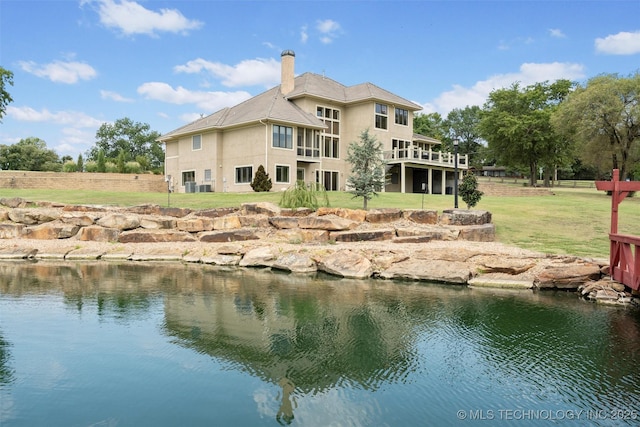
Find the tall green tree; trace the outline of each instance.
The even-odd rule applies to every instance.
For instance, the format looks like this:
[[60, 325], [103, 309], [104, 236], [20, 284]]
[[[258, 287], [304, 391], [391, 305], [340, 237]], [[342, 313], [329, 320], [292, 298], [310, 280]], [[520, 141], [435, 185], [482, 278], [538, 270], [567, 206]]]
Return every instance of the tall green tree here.
[[348, 147], [347, 162], [351, 164], [351, 173], [347, 180], [347, 184], [353, 189], [350, 191], [355, 197], [363, 197], [363, 209], [367, 210], [367, 202], [374, 196], [378, 196], [377, 192], [381, 191], [385, 182], [385, 164], [382, 154], [382, 143], [377, 140], [375, 136], [369, 134], [369, 130], [366, 129], [361, 133], [359, 141], [350, 143]]
[[7, 89], [7, 86], [13, 86], [13, 73], [10, 71], [0, 67], [0, 122], [2, 122], [2, 119], [6, 113], [6, 109], [9, 103], [13, 102], [13, 100]]
[[435, 112], [434, 113], [424, 114], [418, 114], [414, 116], [413, 125], [413, 131], [418, 134], [434, 138], [442, 141], [448, 133], [448, 129], [446, 126], [442, 117], [439, 113]]
[[30, 137], [20, 140], [18, 143], [10, 145], [0, 145], [0, 168], [4, 170], [52, 171], [58, 171], [62, 169], [62, 164], [58, 155], [55, 151], [47, 148], [45, 141], [35, 137]]
[[115, 162], [122, 151], [125, 157], [124, 162], [135, 160], [138, 156], [143, 156], [147, 157], [150, 169], [161, 174], [164, 160], [164, 151], [161, 144], [156, 141], [161, 133], [150, 130], [150, 124], [135, 122], [126, 117], [117, 120], [113, 123], [105, 123], [100, 126], [96, 133], [96, 143], [89, 151], [87, 156], [88, 160], [97, 161], [100, 150], [104, 152], [105, 157]]
[[483, 146], [479, 127], [481, 112], [480, 106], [468, 106], [463, 109], [456, 108], [449, 112], [443, 125], [448, 129], [449, 140], [446, 147], [447, 151], [454, 151], [450, 140], [458, 139], [459, 143], [459, 154], [464, 155], [469, 155], [471, 165], [482, 168], [484, 157], [481, 151]]
[[592, 78], [584, 85], [579, 87], [560, 105], [552, 120], [555, 129], [565, 137], [574, 140], [579, 148], [580, 158], [586, 164], [597, 168], [600, 174], [618, 168], [622, 179], [626, 179], [631, 171], [635, 169], [640, 161], [640, 71], [628, 77], [620, 77], [614, 74], [603, 75]]
[[535, 186], [539, 166], [545, 170], [545, 185], [556, 167], [571, 161], [572, 147], [569, 140], [555, 131], [551, 124], [551, 117], [553, 113], [572, 90], [573, 83], [567, 80], [558, 80], [553, 83], [546, 82], [538, 83], [522, 88], [518, 82], [509, 87], [492, 91], [483, 109], [479, 126], [481, 135], [488, 143], [489, 150], [501, 165], [516, 169], [525, 168], [529, 171], [530, 185]]

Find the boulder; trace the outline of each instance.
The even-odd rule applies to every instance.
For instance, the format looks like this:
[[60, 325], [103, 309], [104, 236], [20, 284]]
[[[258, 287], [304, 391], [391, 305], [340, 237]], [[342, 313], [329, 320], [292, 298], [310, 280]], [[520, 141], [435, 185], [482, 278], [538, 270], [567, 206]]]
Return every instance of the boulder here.
[[34, 258], [38, 251], [37, 249], [29, 248], [13, 248], [0, 248], [0, 259], [6, 260], [9, 259], [23, 259]]
[[181, 218], [186, 216], [190, 214], [192, 210], [187, 208], [167, 207], [166, 208], [162, 207], [161, 206], [159, 213], [159, 215], [165, 216], [169, 216], [177, 218]]
[[166, 216], [144, 215], [140, 217], [140, 227], [146, 229], [160, 230], [165, 229], [174, 229], [178, 226], [176, 225], [177, 221], [174, 217]]
[[438, 220], [438, 215], [436, 210], [426, 210], [408, 209], [404, 209], [402, 213], [403, 218], [416, 223], [421, 224], [437, 224]]
[[389, 208], [384, 209], [375, 209], [371, 210], [366, 213], [366, 221], [372, 223], [384, 223], [393, 222], [397, 221], [402, 218], [402, 211], [399, 209]]
[[25, 226], [24, 224], [6, 223], [0, 223], [0, 239], [10, 239], [22, 237]]
[[269, 218], [269, 223], [274, 227], [280, 229], [291, 229], [298, 228], [298, 217], [292, 217], [280, 216], [278, 217], [273, 217]]
[[360, 209], [337, 208], [327, 207], [321, 207], [315, 212], [319, 216], [330, 215], [334, 215], [343, 218], [358, 222], [364, 222], [366, 219], [367, 211]]
[[277, 258], [273, 251], [274, 250], [270, 247], [265, 246], [250, 250], [246, 253], [240, 261], [238, 265], [242, 267], [270, 267]]
[[213, 224], [213, 230], [230, 230], [242, 228], [241, 220], [236, 216], [224, 216], [222, 217], [217, 217], [212, 220]]
[[24, 237], [30, 239], [50, 240], [59, 239], [65, 239], [76, 235], [80, 227], [73, 224], [66, 224], [59, 221], [51, 222], [24, 228]]
[[278, 258], [272, 263], [272, 268], [287, 271], [294, 273], [313, 273], [317, 271], [317, 267], [315, 261], [307, 254], [292, 252], [276, 257]]
[[60, 220], [65, 223], [76, 225], [83, 227], [93, 225], [95, 221], [95, 217], [88, 215], [84, 214], [70, 213], [65, 213], [60, 216]]
[[310, 215], [313, 213], [313, 210], [309, 208], [304, 207], [300, 207], [295, 209], [285, 208], [281, 209], [280, 214], [280, 215], [284, 216], [293, 217], [302, 217]]
[[472, 241], [487, 242], [491, 242], [495, 241], [495, 224], [491, 224], [487, 224], [466, 226], [459, 229], [459, 239], [463, 240]]
[[7, 213], [12, 222], [28, 225], [42, 224], [59, 219], [60, 215], [61, 215], [59, 211], [52, 209], [44, 209], [22, 208], [14, 208]]
[[473, 277], [473, 273], [470, 267], [467, 263], [458, 261], [432, 260], [417, 259], [413, 258], [405, 261], [393, 264], [387, 269], [381, 272], [379, 276], [384, 279], [397, 279], [425, 281], [461, 284], [465, 284]]
[[23, 208], [27, 206], [29, 202], [22, 198], [18, 197], [14, 197], [12, 198], [0, 198], [0, 205], [2, 205], [11, 208]]
[[528, 259], [510, 258], [502, 256], [498, 257], [493, 257], [487, 256], [477, 264], [478, 268], [483, 274], [498, 273], [503, 273], [511, 275], [519, 275], [533, 268], [536, 264], [535, 260]]
[[81, 228], [77, 235], [77, 239], [83, 241], [117, 242], [120, 230], [113, 228], [107, 228], [95, 225], [96, 226], [89, 226]]
[[357, 227], [359, 223], [348, 219], [338, 217], [334, 215], [329, 215], [320, 217], [312, 216], [298, 219], [299, 228], [304, 229], [321, 229], [331, 231], [336, 231], [349, 230]]
[[349, 250], [340, 250], [321, 258], [317, 262], [317, 269], [326, 273], [347, 278], [363, 279], [371, 277], [373, 270], [371, 261], [359, 253]]
[[242, 229], [237, 230], [219, 231], [214, 231], [204, 232], [199, 234], [199, 240], [203, 242], [231, 242], [238, 241], [257, 240], [261, 238], [254, 230]]
[[269, 221], [269, 217], [263, 214], [256, 215], [241, 215], [237, 216], [238, 220], [240, 221], [241, 227], [246, 228], [244, 227], [255, 228], [270, 228], [271, 226]]
[[372, 241], [377, 241], [392, 240], [396, 235], [395, 230], [387, 229], [376, 229], [374, 230], [352, 231], [346, 231], [330, 232], [329, 239], [338, 242], [349, 242]]
[[198, 240], [194, 236], [187, 232], [181, 231], [174, 231], [170, 230], [166, 231], [162, 230], [134, 230], [130, 231], [123, 231], [118, 237], [118, 241], [121, 243], [154, 243], [177, 242], [193, 242]]
[[577, 264], [555, 265], [551, 265], [542, 270], [535, 278], [534, 283], [535, 287], [541, 289], [549, 288], [568, 289], [576, 289], [581, 285], [589, 281], [600, 279], [600, 265], [588, 263], [581, 264]]
[[209, 264], [223, 266], [237, 266], [242, 259], [242, 255], [232, 254], [225, 254], [217, 253], [219, 254], [204, 255], [200, 258], [200, 262], [205, 264]]
[[273, 203], [265, 202], [260, 202], [258, 203], [245, 203], [241, 204], [241, 208], [242, 214], [247, 215], [263, 214], [269, 216], [279, 216], [281, 213], [281, 208]]
[[181, 218], [176, 220], [176, 228], [181, 231], [185, 231], [189, 232], [194, 233], [205, 231], [210, 231], [214, 229], [214, 220], [207, 218], [189, 217], [187, 218]]
[[438, 240], [443, 240], [448, 241], [457, 240], [459, 234], [459, 230], [441, 227], [412, 227], [400, 226], [395, 228], [396, 235], [401, 238], [414, 237], [423, 237], [428, 238], [423, 241]]
[[143, 204], [145, 205], [140, 205], [127, 208], [127, 212], [143, 215], [159, 215], [161, 210], [161, 206], [154, 204]]
[[140, 219], [139, 215], [135, 214], [117, 213], [112, 213], [104, 216], [96, 221], [96, 224], [106, 228], [113, 228], [121, 230], [129, 230], [137, 228], [140, 226]]
[[66, 205], [61, 209], [65, 212], [106, 212], [107, 208], [101, 206], [83, 205]]
[[207, 209], [196, 211], [197, 216], [202, 216], [210, 218], [217, 218], [236, 213], [240, 209], [233, 207], [225, 207], [221, 208], [217, 208]]
[[301, 229], [284, 229], [282, 230], [277, 230], [272, 236], [274, 239], [296, 244], [303, 243], [326, 243], [329, 239], [329, 232], [325, 230]]
[[439, 222], [444, 225], [450, 225], [463, 226], [487, 224], [491, 223], [491, 213], [487, 211], [477, 210], [452, 209], [450, 210], [444, 210], [440, 217]]

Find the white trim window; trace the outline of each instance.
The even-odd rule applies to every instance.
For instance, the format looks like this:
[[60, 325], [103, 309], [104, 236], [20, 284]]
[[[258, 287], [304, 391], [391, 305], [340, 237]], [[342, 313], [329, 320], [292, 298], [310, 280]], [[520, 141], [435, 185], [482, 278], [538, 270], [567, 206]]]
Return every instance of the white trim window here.
[[202, 148], [202, 136], [200, 135], [193, 135], [192, 138], [192, 150], [194, 151], [201, 150]]
[[293, 128], [288, 126], [276, 125], [271, 125], [273, 130], [272, 145], [275, 148], [280, 148], [293, 149]]
[[385, 104], [375, 103], [375, 128], [379, 129], [388, 130], [388, 106]]
[[207, 182], [211, 182], [212, 178], [212, 170], [210, 169], [205, 169], [204, 172], [204, 181]]
[[395, 107], [395, 123], [400, 125], [404, 125], [407, 126], [408, 124], [408, 110]]
[[290, 183], [290, 166], [288, 165], [276, 165], [275, 168], [275, 182], [278, 183]]
[[253, 166], [239, 166], [235, 168], [235, 184], [251, 184], [253, 177]]

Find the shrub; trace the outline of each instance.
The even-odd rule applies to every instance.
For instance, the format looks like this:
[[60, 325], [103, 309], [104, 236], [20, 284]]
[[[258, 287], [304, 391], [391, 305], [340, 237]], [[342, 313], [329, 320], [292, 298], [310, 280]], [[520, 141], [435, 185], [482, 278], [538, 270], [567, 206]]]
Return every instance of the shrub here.
[[142, 168], [140, 164], [136, 161], [130, 161], [125, 163], [124, 168], [125, 173], [138, 174], [142, 173]]
[[255, 175], [254, 179], [250, 184], [255, 192], [267, 192], [271, 190], [272, 184], [271, 180], [268, 175], [265, 171], [263, 166], [260, 165]]
[[98, 166], [97, 162], [93, 161], [86, 161], [84, 165], [86, 172], [90, 172], [93, 173], [98, 172]]
[[459, 187], [459, 193], [462, 199], [466, 204], [468, 209], [470, 209], [476, 205], [480, 200], [483, 193], [477, 189], [478, 185], [477, 179], [472, 172], [467, 172], [463, 178], [462, 182]]
[[63, 164], [62, 169], [63, 172], [76, 172], [77, 170], [77, 165], [74, 161], [70, 160], [68, 161], [67, 161]]
[[[326, 190], [319, 184], [315, 183], [307, 185], [302, 181], [297, 181], [294, 185], [285, 190], [282, 195], [279, 204], [280, 207], [294, 209], [304, 207], [316, 210], [319, 206], [329, 206], [328, 196]], [[320, 196], [321, 202], [318, 199]]]

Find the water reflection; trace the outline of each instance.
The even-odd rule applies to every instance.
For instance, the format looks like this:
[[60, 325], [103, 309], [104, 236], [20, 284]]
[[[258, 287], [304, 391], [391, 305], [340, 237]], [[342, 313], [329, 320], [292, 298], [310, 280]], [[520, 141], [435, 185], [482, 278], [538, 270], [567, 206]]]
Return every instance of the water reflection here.
[[[159, 330], [176, 348], [187, 349], [221, 363], [225, 370], [245, 373], [273, 387], [271, 419], [283, 425], [310, 420], [309, 402], [329, 396], [344, 399], [342, 389], [385, 397], [387, 406], [372, 401], [368, 420], [386, 416], [388, 424], [411, 424], [423, 419], [429, 408], [447, 407], [455, 417], [455, 409], [488, 408], [509, 405], [527, 408], [537, 405], [551, 405], [555, 408], [614, 409], [634, 408], [640, 395], [637, 389], [640, 377], [635, 368], [640, 360], [640, 316], [637, 310], [604, 307], [578, 300], [574, 294], [517, 292], [382, 281], [345, 280], [320, 275], [306, 278], [260, 270], [222, 269], [211, 266], [143, 263], [4, 263], [0, 264], [0, 297], [5, 299], [52, 295], [60, 297], [67, 311], [82, 316], [95, 313], [99, 321], [112, 321], [125, 326], [160, 312]], [[0, 329], [0, 389], [10, 387], [15, 378], [11, 334]]]

